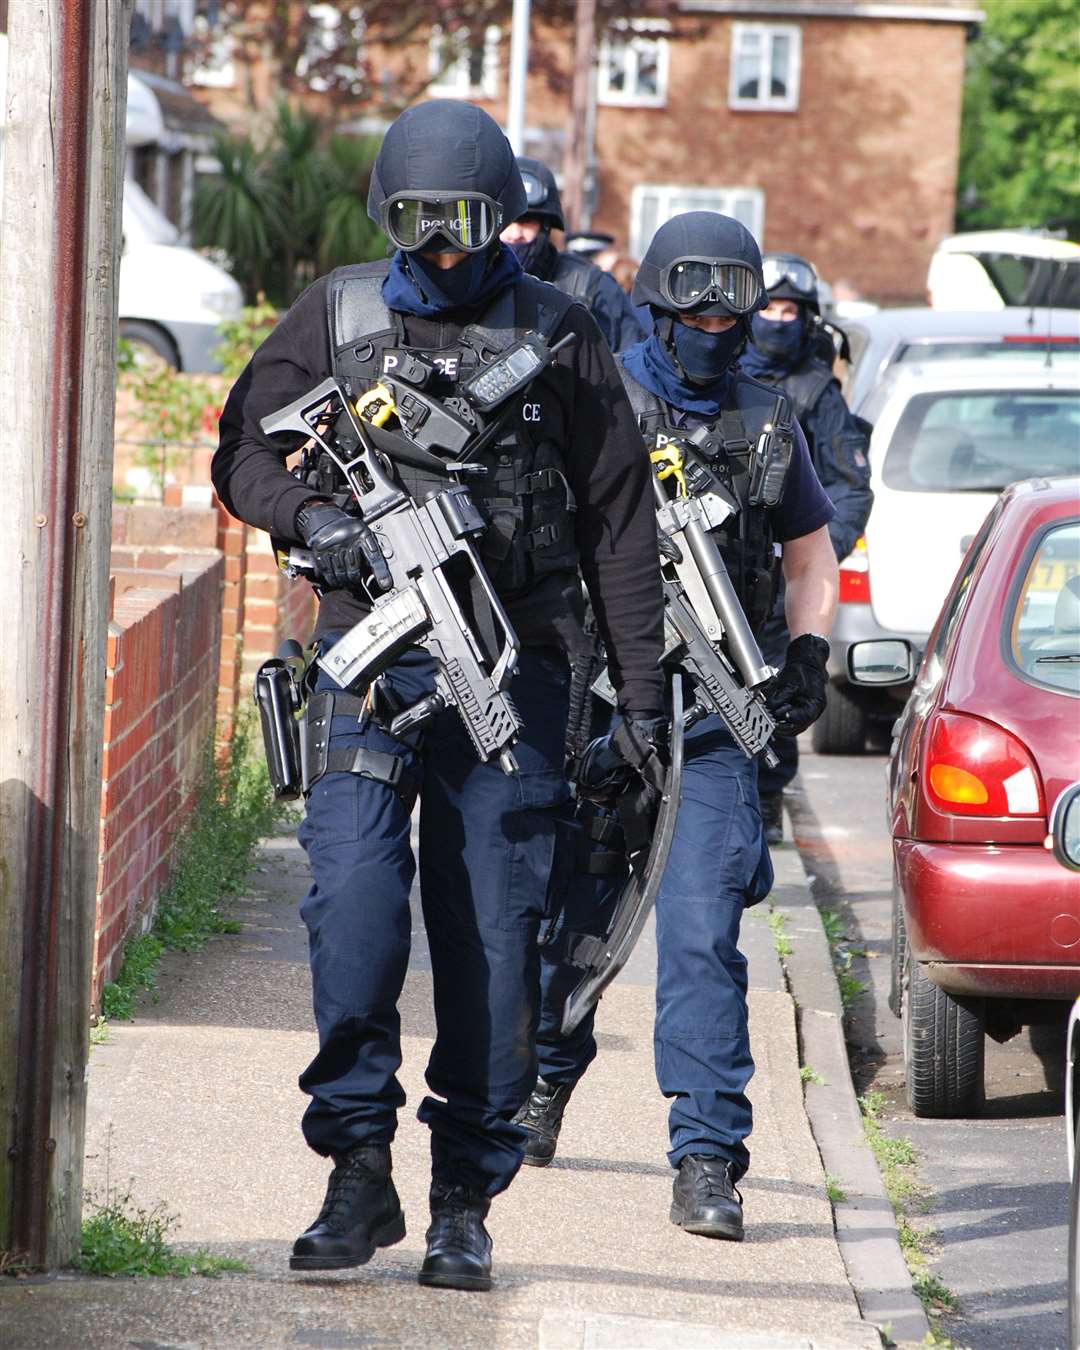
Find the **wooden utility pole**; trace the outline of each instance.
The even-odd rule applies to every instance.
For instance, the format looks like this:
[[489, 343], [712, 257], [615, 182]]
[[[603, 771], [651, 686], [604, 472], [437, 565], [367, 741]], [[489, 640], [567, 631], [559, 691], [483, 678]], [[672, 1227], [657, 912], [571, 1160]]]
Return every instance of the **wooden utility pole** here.
[[581, 228], [585, 202], [585, 183], [587, 171], [590, 86], [596, 43], [596, 0], [576, 0], [575, 43], [568, 144], [564, 168], [564, 182], [561, 197], [569, 230]]
[[91, 966], [97, 866], [111, 519], [112, 453], [128, 38], [133, 0], [7, 0], [8, 56], [0, 250], [0, 377], [5, 413], [4, 521], [0, 536], [0, 611], [4, 625], [4, 668], [0, 683], [0, 1248], [44, 1267], [66, 1264], [77, 1254], [80, 1233]]

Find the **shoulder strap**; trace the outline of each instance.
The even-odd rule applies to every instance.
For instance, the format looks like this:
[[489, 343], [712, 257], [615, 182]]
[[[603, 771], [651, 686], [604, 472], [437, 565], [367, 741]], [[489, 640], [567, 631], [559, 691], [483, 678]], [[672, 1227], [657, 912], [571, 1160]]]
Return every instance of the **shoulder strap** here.
[[814, 359], [784, 379], [783, 387], [793, 406], [795, 414], [800, 420], [814, 408], [827, 388], [835, 378], [831, 369], [825, 363]]
[[507, 287], [497, 295], [487, 310], [464, 331], [478, 344], [494, 352], [502, 351], [528, 329], [537, 332], [546, 340], [552, 336], [574, 301], [554, 286], [525, 274], [515, 286]]
[[387, 260], [378, 262], [343, 266], [331, 273], [327, 294], [327, 318], [332, 354], [371, 335], [394, 330], [393, 320], [381, 294], [382, 283], [390, 269]]
[[638, 382], [621, 361], [616, 360], [616, 366], [622, 379], [630, 403], [640, 428], [644, 431], [646, 422], [656, 418], [663, 419], [665, 410], [663, 402], [658, 396]]
[[550, 282], [566, 294], [581, 301], [587, 301], [595, 291], [601, 274], [600, 269], [586, 260], [561, 251], [557, 258], [555, 268]]

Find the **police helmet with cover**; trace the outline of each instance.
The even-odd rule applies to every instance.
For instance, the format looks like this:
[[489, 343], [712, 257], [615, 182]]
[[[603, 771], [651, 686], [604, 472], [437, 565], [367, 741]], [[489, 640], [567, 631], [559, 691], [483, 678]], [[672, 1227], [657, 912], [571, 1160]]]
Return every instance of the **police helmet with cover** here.
[[763, 277], [769, 300], [789, 299], [803, 305], [815, 316], [820, 316], [820, 301], [817, 272], [810, 262], [798, 255], [788, 252], [769, 252], [764, 255], [762, 261]]
[[632, 302], [676, 317], [682, 313], [736, 317], [748, 324], [749, 315], [768, 304], [764, 285], [760, 250], [750, 231], [739, 220], [710, 211], [696, 211], [681, 214], [665, 222], [654, 234], [639, 268], [632, 293]]
[[522, 215], [526, 217], [535, 217], [543, 221], [548, 228], [566, 229], [559, 193], [554, 174], [548, 166], [535, 158], [519, 156], [517, 161], [526, 194], [527, 206]]
[[526, 192], [510, 144], [494, 119], [478, 107], [455, 100], [431, 100], [405, 110], [387, 130], [373, 168], [368, 197], [368, 215], [385, 230], [395, 247], [407, 252], [418, 250], [480, 252], [497, 240], [501, 228], [527, 212]]

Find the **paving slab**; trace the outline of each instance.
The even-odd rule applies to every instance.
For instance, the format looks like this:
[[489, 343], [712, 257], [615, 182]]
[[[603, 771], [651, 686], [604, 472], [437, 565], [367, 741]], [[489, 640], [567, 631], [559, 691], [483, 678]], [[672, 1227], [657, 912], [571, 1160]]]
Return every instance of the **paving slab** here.
[[268, 841], [247, 896], [233, 905], [244, 930], [193, 955], [171, 954], [162, 975], [160, 1003], [147, 1005], [134, 1023], [115, 1027], [91, 1059], [86, 1179], [91, 1191], [124, 1190], [143, 1208], [159, 1203], [178, 1216], [176, 1241], [242, 1258], [251, 1272], [212, 1280], [98, 1280], [75, 1276], [0, 1282], [0, 1344], [7, 1350], [205, 1347], [521, 1347], [646, 1347], [865, 1350], [880, 1343], [875, 1328], [862, 1321], [836, 1243], [821, 1164], [803, 1108], [792, 1000], [780, 987], [750, 993], [751, 1031], [758, 1068], [751, 1090], [755, 1111], [752, 1170], [745, 1182], [747, 1237], [742, 1245], [684, 1235], [667, 1220], [672, 1174], [666, 1156], [666, 1106], [655, 1085], [652, 1054], [653, 993], [650, 983], [618, 982], [605, 998], [599, 1017], [600, 1054], [573, 1098], [554, 1165], [526, 1170], [492, 1208], [496, 1287], [490, 1294], [426, 1290], [415, 1283], [427, 1220], [428, 1135], [414, 1118], [433, 1032], [431, 977], [418, 920], [414, 956], [402, 1001], [405, 1107], [394, 1149], [395, 1174], [407, 1216], [408, 1237], [359, 1270], [315, 1276], [288, 1271], [288, 1248], [321, 1203], [327, 1165], [305, 1148], [297, 1126], [305, 1100], [295, 1082], [315, 1049], [304, 933], [295, 910], [307, 871], [293, 839]]

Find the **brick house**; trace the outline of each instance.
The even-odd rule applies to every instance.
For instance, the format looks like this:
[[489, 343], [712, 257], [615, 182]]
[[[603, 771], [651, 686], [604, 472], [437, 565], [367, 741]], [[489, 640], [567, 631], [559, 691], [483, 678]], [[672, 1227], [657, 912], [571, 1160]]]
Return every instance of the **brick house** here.
[[[614, 233], [621, 248], [639, 257], [657, 225], [682, 210], [707, 207], [739, 216], [767, 248], [789, 248], [811, 257], [828, 280], [848, 279], [869, 297], [888, 302], [923, 299], [928, 262], [938, 238], [952, 230], [966, 38], [982, 17], [975, 0], [678, 0], [667, 21], [638, 18], [611, 24], [598, 43], [590, 126], [588, 218], [577, 223]], [[304, 91], [305, 100], [340, 127], [369, 131], [387, 123], [373, 88], [390, 97], [404, 85], [428, 83], [424, 96], [453, 96], [475, 101], [505, 123], [510, 32], [508, 22], [470, 40], [436, 28], [417, 30], [392, 53], [378, 52], [379, 86], [323, 93], [314, 79]], [[531, 32], [524, 149], [561, 169], [566, 142], [573, 26], [535, 21]], [[221, 119], [237, 127], [258, 122], [277, 83], [268, 69], [233, 61], [223, 20], [212, 70], [198, 69], [188, 87]], [[326, 15], [322, 52], [332, 52], [346, 6], [307, 5], [309, 15]], [[184, 13], [183, 0], [137, 0], [138, 8], [161, 21]], [[247, 27], [257, 27], [258, 0], [244, 11]]]

